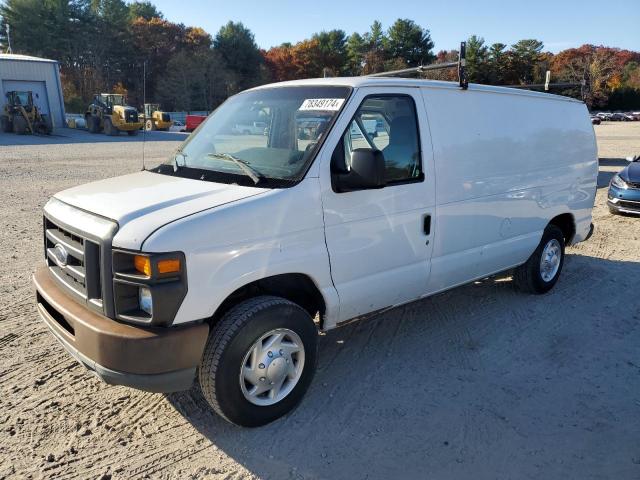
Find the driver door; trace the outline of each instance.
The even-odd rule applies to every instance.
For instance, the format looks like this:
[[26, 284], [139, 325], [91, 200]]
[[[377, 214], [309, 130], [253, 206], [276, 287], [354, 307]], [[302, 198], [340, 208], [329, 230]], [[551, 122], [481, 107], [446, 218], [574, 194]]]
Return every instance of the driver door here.
[[[327, 246], [330, 258], [332, 278], [340, 299], [340, 322], [371, 312], [417, 299], [426, 294], [433, 242], [435, 201], [433, 155], [427, 119], [420, 91], [414, 88], [381, 88], [366, 87], [356, 90], [327, 141], [327, 148], [323, 152], [320, 174]], [[366, 148], [382, 151], [385, 158], [385, 172], [386, 186], [382, 188], [340, 192], [335, 187], [336, 158], [344, 158], [344, 166], [348, 171], [351, 152], [357, 148]]]

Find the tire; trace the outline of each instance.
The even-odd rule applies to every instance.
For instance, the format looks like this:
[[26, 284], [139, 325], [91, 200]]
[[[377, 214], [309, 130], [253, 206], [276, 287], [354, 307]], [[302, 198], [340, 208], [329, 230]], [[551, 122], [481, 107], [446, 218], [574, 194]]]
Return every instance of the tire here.
[[[206, 347], [199, 368], [199, 382], [203, 395], [214, 411], [231, 423], [246, 427], [255, 427], [267, 424], [288, 413], [298, 405], [309, 387], [315, 372], [317, 356], [317, 330], [310, 315], [298, 305], [280, 297], [270, 296], [259, 296], [240, 303], [229, 310], [210, 332]], [[270, 386], [258, 383], [257, 376], [254, 385], [241, 380], [241, 372], [246, 362], [251, 360], [250, 353], [260, 338], [276, 331], [282, 335], [297, 336], [296, 340], [285, 345], [302, 344], [302, 351], [288, 356], [280, 348], [272, 358], [270, 349], [268, 356], [262, 355], [254, 362], [256, 375], [260, 374], [260, 381], [278, 378], [278, 369], [283, 376], [280, 400], [268, 398], [270, 392], [265, 392], [266, 397], [255, 396], [252, 401], [248, 399], [248, 390], [257, 385]], [[289, 369], [300, 368], [294, 376]], [[275, 402], [270, 404], [255, 404], [258, 402]]]
[[0, 131], [1, 131], [5, 133], [11, 133], [13, 130], [13, 125], [8, 116], [0, 116]]
[[[561, 229], [554, 225], [548, 225], [544, 231], [542, 238], [538, 246], [526, 263], [516, 268], [513, 277], [514, 283], [517, 289], [526, 293], [541, 294], [546, 293], [554, 287], [561, 273], [564, 261], [565, 247], [564, 235]], [[556, 264], [557, 266], [546, 272], [543, 271], [542, 258], [544, 252], [550, 252], [557, 248], [557, 254], [551, 258], [557, 258], [557, 263], [552, 259], [546, 266]], [[546, 250], [547, 247], [551, 247], [551, 250]], [[553, 273], [551, 277], [548, 276]]]
[[116, 136], [119, 134], [119, 130], [114, 126], [113, 125], [110, 118], [105, 118], [104, 121], [104, 131], [106, 135], [111, 136]]
[[53, 127], [51, 119], [48, 115], [41, 115], [41, 120], [38, 126], [38, 132], [44, 134], [49, 135], [53, 132]]
[[138, 130], [131, 130], [126, 133], [130, 136], [136, 136], [138, 134]]
[[146, 120], [145, 125], [145, 127], [144, 127], [146, 131], [152, 131], [156, 129], [154, 124], [152, 120], [148, 119], [150, 120]]
[[100, 123], [99, 118], [92, 116], [87, 116], [86, 119], [86, 124], [87, 128], [90, 133], [99, 133], [100, 131]]
[[26, 133], [27, 131], [28, 126], [26, 120], [21, 116], [16, 116], [14, 117], [13, 126], [13, 132], [21, 135]]

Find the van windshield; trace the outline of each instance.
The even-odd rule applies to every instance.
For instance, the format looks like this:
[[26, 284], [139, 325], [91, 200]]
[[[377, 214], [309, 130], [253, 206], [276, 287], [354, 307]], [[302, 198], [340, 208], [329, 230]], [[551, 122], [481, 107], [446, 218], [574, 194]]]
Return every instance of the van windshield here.
[[316, 86], [295, 87], [291, 86], [261, 89], [245, 92], [230, 98], [215, 111], [184, 144], [175, 157], [157, 168], [157, 172], [191, 177], [218, 182], [266, 186], [286, 186], [300, 180], [303, 176], [351, 91], [349, 87]]

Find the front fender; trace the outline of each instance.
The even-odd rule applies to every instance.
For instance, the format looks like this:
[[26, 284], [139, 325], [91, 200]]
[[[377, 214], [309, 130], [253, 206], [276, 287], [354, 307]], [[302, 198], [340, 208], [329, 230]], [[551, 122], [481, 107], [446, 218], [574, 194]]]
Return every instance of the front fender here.
[[322, 295], [327, 307], [326, 318], [327, 324], [337, 313], [338, 301], [336, 292], [331, 281], [328, 265], [328, 257], [322, 229], [315, 229], [290, 234], [284, 237], [212, 249], [188, 256], [187, 265], [191, 297], [185, 299], [174, 322], [178, 323], [200, 318], [210, 318], [226, 298], [238, 289], [255, 281], [276, 275], [291, 273], [298, 273], [306, 275], [315, 283]]
[[325, 325], [332, 326], [338, 315], [338, 296], [331, 280], [328, 254], [325, 241], [322, 209], [317, 178], [307, 178], [295, 186], [285, 189], [275, 189], [258, 196], [236, 201], [221, 208], [189, 216], [168, 224], [154, 232], [143, 244], [146, 252], [183, 251], [186, 258], [189, 289], [173, 323], [182, 323], [211, 317], [226, 298], [236, 290], [250, 283], [270, 276], [291, 273], [305, 274], [314, 282], [323, 296], [326, 307]]

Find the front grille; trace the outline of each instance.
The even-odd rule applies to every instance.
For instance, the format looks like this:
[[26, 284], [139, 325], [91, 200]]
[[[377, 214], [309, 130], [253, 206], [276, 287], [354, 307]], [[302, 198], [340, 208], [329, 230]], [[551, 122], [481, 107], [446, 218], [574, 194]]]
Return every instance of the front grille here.
[[85, 301], [89, 300], [98, 307], [102, 307], [102, 294], [100, 268], [100, 244], [91, 241], [64, 228], [45, 217], [44, 221], [45, 239], [45, 257], [50, 270], [56, 279], [65, 287]]
[[619, 207], [625, 208], [629, 209], [640, 210], [640, 202], [637, 202], [620, 200], [615, 204]]
[[640, 189], [640, 183], [636, 182], [627, 182], [627, 186], [628, 184], [629, 188], [636, 189]]
[[138, 115], [137, 111], [133, 110], [126, 110], [125, 113], [125, 121], [128, 123], [134, 123], [138, 122]]

